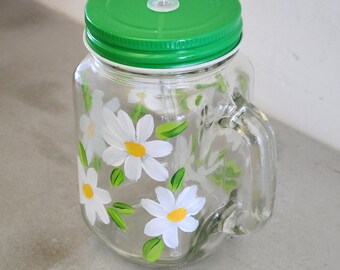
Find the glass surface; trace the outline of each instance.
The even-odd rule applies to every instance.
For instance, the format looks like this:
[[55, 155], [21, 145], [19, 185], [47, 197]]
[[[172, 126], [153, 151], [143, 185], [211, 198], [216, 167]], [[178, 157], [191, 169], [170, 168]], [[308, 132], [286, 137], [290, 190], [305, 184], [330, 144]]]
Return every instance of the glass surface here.
[[84, 219], [94, 232], [119, 254], [131, 260], [155, 266], [178, 266], [209, 255], [228, 236], [249, 234], [261, 228], [272, 214], [275, 189], [275, 173], [276, 157], [274, 136], [266, 117], [246, 100], [252, 99], [253, 83], [253, 69], [247, 58], [239, 53], [229, 59], [212, 66], [186, 73], [176, 73], [165, 75], [132, 73], [118, 69], [102, 62], [92, 55], [87, 56], [74, 72], [74, 93], [78, 146], [78, 168], [80, 201]]

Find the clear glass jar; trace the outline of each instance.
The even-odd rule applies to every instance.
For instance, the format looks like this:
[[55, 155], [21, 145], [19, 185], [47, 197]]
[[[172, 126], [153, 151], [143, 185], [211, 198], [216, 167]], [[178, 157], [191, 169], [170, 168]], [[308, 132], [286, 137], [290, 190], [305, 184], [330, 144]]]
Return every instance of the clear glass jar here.
[[112, 61], [102, 56], [90, 46], [85, 35], [85, 41], [90, 53], [77, 67], [74, 77], [74, 99], [79, 143], [77, 160], [78, 166], [80, 201], [84, 218], [90, 228], [114, 250], [128, 259], [157, 266], [178, 266], [208, 255], [228, 236], [249, 234], [261, 228], [272, 214], [275, 191], [276, 146], [273, 133], [266, 117], [250, 103], [253, 91], [253, 69], [247, 58], [238, 52], [238, 46], [218, 58], [199, 64], [168, 68], [145, 68]]

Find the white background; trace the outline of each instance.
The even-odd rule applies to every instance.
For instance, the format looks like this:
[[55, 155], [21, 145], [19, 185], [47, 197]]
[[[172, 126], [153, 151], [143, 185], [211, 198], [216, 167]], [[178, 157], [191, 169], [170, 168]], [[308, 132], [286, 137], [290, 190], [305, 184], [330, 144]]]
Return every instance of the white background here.
[[[253, 63], [256, 71], [255, 92], [255, 104], [268, 115], [277, 119], [328, 145], [340, 150], [340, 0], [334, 0], [241, 0], [243, 7], [244, 29], [244, 39], [241, 49], [250, 59]], [[83, 23], [83, 6], [87, 0], [37, 0], [60, 12], [64, 13], [79, 23]]]

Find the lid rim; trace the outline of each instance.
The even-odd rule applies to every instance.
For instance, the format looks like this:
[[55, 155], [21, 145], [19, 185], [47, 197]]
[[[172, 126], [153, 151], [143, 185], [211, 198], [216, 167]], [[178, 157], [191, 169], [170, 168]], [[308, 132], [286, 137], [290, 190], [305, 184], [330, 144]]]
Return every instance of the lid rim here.
[[190, 38], [167, 39], [161, 39], [163, 40], [155, 39], [145, 39], [134, 37], [128, 37], [118, 36], [113, 33], [109, 33], [96, 27], [85, 15], [86, 30], [87, 29], [95, 36], [103, 42], [115, 46], [129, 48], [131, 49], [146, 50], [150, 49], [159, 51], [172, 49], [175, 50], [179, 50], [193, 48], [208, 44], [219, 40], [228, 37], [231, 33], [238, 32], [242, 32], [243, 22], [241, 17], [237, 18], [233, 23], [233, 27], [225, 26], [212, 32], [203, 34], [200, 36], [194, 36]]
[[234, 49], [218, 58], [205, 62], [199, 64], [195, 64], [187, 66], [167, 68], [139, 67], [128, 65], [121, 64], [107, 59], [103, 57], [91, 48], [87, 41], [86, 36], [84, 31], [83, 40], [84, 44], [87, 49], [93, 56], [106, 64], [113, 66], [117, 68], [131, 72], [143, 74], [168, 74], [177, 73], [192, 72], [199, 69], [208, 67], [216, 64], [231, 58], [239, 52], [241, 41], [242, 43], [242, 36], [240, 41]]
[[222, 56], [233, 50], [234, 48], [238, 46], [242, 38], [242, 34], [231, 43], [226, 44], [222, 39], [219, 43], [211, 43], [205, 46], [201, 46], [199, 52], [194, 48], [186, 50], [176, 51], [177, 52], [174, 56], [173, 51], [145, 51], [139, 50], [129, 51], [122, 47], [114, 47], [100, 43], [100, 41], [95, 40], [95, 37], [91, 36], [89, 32], [85, 30], [84, 33], [84, 37], [87, 45], [100, 56], [110, 61], [116, 62], [121, 64], [144, 68], [160, 68], [158, 69], [169, 68], [182, 67], [200, 64], [206, 62], [213, 60]]

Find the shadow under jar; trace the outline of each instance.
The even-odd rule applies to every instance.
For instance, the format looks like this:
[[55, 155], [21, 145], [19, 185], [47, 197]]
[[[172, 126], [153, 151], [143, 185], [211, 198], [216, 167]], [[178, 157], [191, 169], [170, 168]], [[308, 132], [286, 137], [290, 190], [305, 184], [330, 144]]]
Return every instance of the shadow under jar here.
[[238, 51], [242, 35], [241, 7], [238, 0], [211, 0], [147, 1], [89, 0], [85, 9], [86, 29], [84, 35], [84, 42], [90, 53], [77, 67], [74, 77], [74, 92], [78, 145], [78, 170], [80, 201], [84, 218], [90, 228], [116, 252], [128, 259], [151, 266], [179, 266], [207, 256], [228, 236], [249, 234], [261, 228], [272, 214], [275, 191], [276, 157], [275, 139], [269, 123], [265, 116], [251, 103], [253, 88], [253, 70], [249, 60]]

